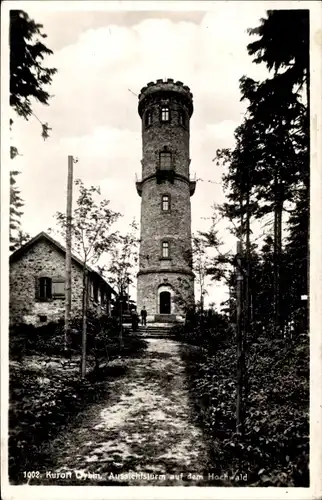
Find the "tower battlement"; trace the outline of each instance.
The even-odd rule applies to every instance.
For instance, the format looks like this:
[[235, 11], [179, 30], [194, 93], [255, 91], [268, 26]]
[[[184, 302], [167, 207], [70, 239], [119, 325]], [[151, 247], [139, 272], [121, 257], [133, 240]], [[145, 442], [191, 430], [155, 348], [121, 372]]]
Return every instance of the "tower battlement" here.
[[150, 82], [142, 88], [140, 93], [138, 97], [139, 99], [139, 103], [138, 110], [141, 117], [144, 111], [146, 105], [153, 97], [158, 98], [160, 94], [164, 97], [176, 94], [184, 99], [186, 105], [189, 111], [189, 115], [191, 116], [193, 112], [193, 95], [189, 87], [185, 85], [180, 81], [174, 81], [174, 79], [169, 78], [165, 80], [161, 79], [156, 80], [156, 82]]

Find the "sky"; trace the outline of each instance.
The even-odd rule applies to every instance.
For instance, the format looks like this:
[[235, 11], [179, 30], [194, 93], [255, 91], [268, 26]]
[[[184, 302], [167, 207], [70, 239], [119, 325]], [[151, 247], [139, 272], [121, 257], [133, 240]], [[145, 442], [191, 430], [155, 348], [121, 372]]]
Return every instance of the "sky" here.
[[[254, 39], [247, 34], [247, 29], [258, 26], [267, 6], [262, 2], [201, 2], [202, 10], [184, 9], [186, 2], [157, 3], [157, 10], [150, 9], [152, 2], [138, 2], [141, 10], [132, 9], [91, 11], [89, 2], [73, 2], [69, 10], [58, 10], [70, 2], [22, 2], [18, 4], [38, 23], [43, 24], [43, 30], [47, 35], [45, 43], [54, 53], [43, 64], [58, 69], [49, 90], [52, 95], [48, 106], [34, 105], [34, 112], [42, 122], [47, 122], [51, 128], [49, 140], [41, 139], [41, 126], [34, 116], [27, 122], [14, 117], [12, 140], [22, 155], [13, 160], [15, 169], [21, 171], [18, 181], [25, 204], [21, 227], [32, 236], [55, 225], [54, 214], [66, 209], [67, 157], [72, 155], [80, 159], [74, 168], [74, 178], [80, 177], [86, 185], [99, 185], [103, 196], [110, 200], [110, 207], [122, 213], [119, 229], [125, 232], [133, 217], [140, 221], [140, 199], [135, 188], [135, 175], [140, 176], [142, 153], [140, 117], [137, 112], [139, 90], [149, 82], [161, 78], [173, 78], [189, 86], [194, 96], [194, 112], [191, 120], [190, 139], [191, 175], [203, 180], [198, 181], [192, 201], [192, 231], [208, 230], [213, 204], [225, 201], [220, 178], [224, 170], [213, 161], [217, 149], [234, 146], [234, 130], [242, 121], [246, 103], [240, 102], [239, 79], [245, 75], [261, 80], [266, 74], [265, 68], [254, 64], [245, 47]], [[226, 298], [227, 291], [221, 284], [210, 286], [206, 302], [218, 305]], [[223, 250], [235, 249], [236, 241], [222, 222], [219, 230], [223, 241]], [[112, 2], [100, 3], [110, 9]], [[135, 300], [135, 289], [131, 293]]]

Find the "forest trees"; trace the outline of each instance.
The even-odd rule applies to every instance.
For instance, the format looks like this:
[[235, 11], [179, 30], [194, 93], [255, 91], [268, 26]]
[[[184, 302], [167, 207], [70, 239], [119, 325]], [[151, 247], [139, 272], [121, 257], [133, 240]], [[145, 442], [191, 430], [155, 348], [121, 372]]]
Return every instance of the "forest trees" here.
[[[32, 114], [40, 122], [42, 131], [42, 138], [47, 139], [49, 128], [48, 123], [44, 123], [33, 113], [33, 100], [48, 106], [50, 97], [46, 86], [51, 84], [53, 75], [57, 72], [57, 68], [48, 68], [43, 65], [44, 58], [54, 53], [41, 41], [48, 36], [42, 32], [43, 26], [30, 19], [27, 13], [21, 10], [10, 10], [10, 27], [9, 31], [10, 43], [10, 107], [18, 116], [28, 120]], [[18, 248], [25, 239], [20, 227], [20, 220], [22, 213], [23, 202], [17, 184], [16, 178], [20, 171], [11, 170], [10, 175], [10, 250], [13, 251]], [[11, 145], [10, 152], [11, 160], [19, 154], [17, 146]], [[10, 128], [14, 123], [11, 117]]]
[[105, 270], [111, 285], [115, 287], [118, 295], [114, 310], [119, 319], [119, 331], [120, 349], [123, 349], [123, 315], [125, 312], [129, 313], [130, 305], [130, 286], [133, 282], [134, 272], [138, 259], [138, 244], [139, 240], [137, 235], [138, 231], [137, 221], [133, 220], [128, 231], [124, 234], [118, 234], [116, 244], [113, 248], [110, 254], [110, 262], [108, 266], [106, 266]]
[[193, 268], [195, 275], [195, 282], [196, 286], [199, 291], [199, 298], [197, 301], [197, 306], [201, 314], [203, 313], [204, 309], [204, 298], [207, 293], [206, 283], [206, 279], [210, 263], [205, 242], [200, 236], [193, 235], [192, 240], [192, 248]]
[[129, 231], [125, 234], [118, 234], [116, 244], [113, 248], [110, 254], [111, 259], [109, 265], [105, 270], [109, 277], [109, 281], [116, 289], [119, 296], [122, 297], [127, 291], [128, 287], [133, 281], [133, 270], [137, 263], [138, 258], [137, 254], [138, 242], [138, 226], [134, 219], [129, 227]]
[[[245, 260], [249, 286], [245, 291], [245, 314], [246, 324], [249, 319], [251, 301], [256, 320], [263, 324], [263, 317], [258, 314], [262, 304], [266, 303], [267, 309], [271, 311], [269, 329], [272, 336], [284, 335], [285, 325], [291, 321], [300, 305], [300, 295], [307, 293], [307, 280], [309, 181], [309, 106], [310, 102], [309, 49], [309, 12], [305, 10], [267, 11], [267, 19], [262, 19], [259, 27], [249, 30], [249, 34], [257, 36], [257, 40], [247, 45], [248, 52], [257, 64], [265, 64], [270, 72], [266, 80], [259, 82], [245, 76], [240, 79], [241, 100], [247, 100], [247, 111], [243, 124], [235, 130], [236, 147], [232, 150], [217, 151], [217, 161], [228, 164], [228, 172], [224, 177], [224, 185], [228, 202], [221, 208], [226, 216], [237, 224], [246, 249]], [[257, 220], [271, 228], [256, 263], [252, 266], [251, 244], [252, 220]], [[255, 281], [251, 279], [256, 270], [256, 289], [259, 278], [262, 283], [260, 298], [256, 304]], [[292, 26], [292, 31], [285, 30], [286, 25]], [[264, 279], [270, 281], [270, 285], [264, 284]], [[288, 234], [283, 240], [285, 229]]]

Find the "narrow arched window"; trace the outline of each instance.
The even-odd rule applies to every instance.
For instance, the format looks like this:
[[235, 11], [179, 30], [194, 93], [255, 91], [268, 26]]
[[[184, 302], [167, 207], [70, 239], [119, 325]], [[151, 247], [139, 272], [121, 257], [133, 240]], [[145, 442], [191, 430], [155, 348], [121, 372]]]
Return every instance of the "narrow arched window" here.
[[163, 241], [162, 244], [162, 257], [164, 258], [168, 258], [169, 256], [169, 242], [167, 241]]
[[186, 127], [187, 122], [186, 119], [186, 114], [184, 110], [180, 110], [179, 113], [179, 124], [184, 127]]
[[163, 170], [170, 170], [172, 166], [172, 156], [171, 152], [163, 151], [161, 151], [159, 156], [160, 164], [160, 169]]
[[168, 122], [170, 119], [170, 111], [168, 106], [163, 106], [161, 109], [161, 121], [164, 122]]
[[147, 110], [145, 114], [145, 127], [149, 127], [152, 123], [152, 114], [151, 110]]
[[170, 199], [169, 195], [162, 195], [162, 201], [161, 203], [162, 211], [169, 211], [170, 209]]

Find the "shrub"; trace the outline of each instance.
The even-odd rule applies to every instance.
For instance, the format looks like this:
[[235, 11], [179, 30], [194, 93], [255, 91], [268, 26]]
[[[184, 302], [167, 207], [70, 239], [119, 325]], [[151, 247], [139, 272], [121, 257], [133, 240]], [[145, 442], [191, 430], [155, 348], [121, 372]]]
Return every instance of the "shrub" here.
[[213, 352], [221, 345], [226, 343], [230, 343], [233, 338], [234, 334], [233, 330], [229, 326], [225, 316], [218, 313], [212, 309], [209, 309], [200, 314], [189, 315], [184, 326], [180, 325], [173, 328], [173, 332], [177, 339], [179, 340], [205, 348]]
[[[191, 338], [195, 344], [196, 337], [203, 348], [190, 350], [182, 345], [182, 354], [185, 360], [192, 397], [198, 417], [205, 431], [211, 449], [214, 469], [239, 470], [250, 471], [247, 485], [258, 486], [308, 486], [309, 482], [309, 413], [309, 340], [307, 335], [302, 335], [295, 339], [268, 339], [262, 336], [248, 346], [247, 358], [248, 372], [248, 392], [245, 410], [244, 433], [242, 438], [236, 435], [236, 344], [229, 341], [218, 341], [215, 349], [211, 349], [206, 341], [202, 341], [200, 332], [196, 332], [196, 336]], [[210, 337], [217, 338], [215, 331]], [[181, 328], [181, 335], [185, 335]]]
[[[61, 356], [65, 355], [65, 343], [64, 320], [56, 322], [51, 322], [45, 325], [38, 327], [31, 325], [20, 324], [10, 328], [9, 345], [10, 358], [20, 358], [26, 354], [41, 354]], [[100, 356], [105, 356], [109, 345], [115, 345], [119, 334], [119, 328], [116, 320], [107, 316], [96, 316], [90, 313], [87, 319], [87, 352]], [[71, 331], [69, 348], [76, 354], [80, 354], [82, 339], [82, 318], [79, 316], [71, 319]]]
[[[23, 365], [14, 364], [10, 365], [10, 398], [9, 421], [9, 468], [10, 480], [16, 484], [28, 481], [22, 477], [22, 470], [36, 470], [44, 466], [50, 458], [50, 439], [55, 437], [63, 427], [72, 422], [75, 416], [90, 404], [105, 396], [108, 389], [108, 380], [122, 375], [126, 369], [126, 363], [117, 363], [116, 367], [106, 366], [102, 370], [89, 372], [85, 381], [80, 380], [79, 371], [50, 370], [37, 372]], [[131, 335], [124, 339], [123, 356], [139, 355], [147, 346], [146, 340]], [[116, 342], [109, 352], [110, 359], [120, 354]], [[104, 379], [107, 383], [95, 383]]]

